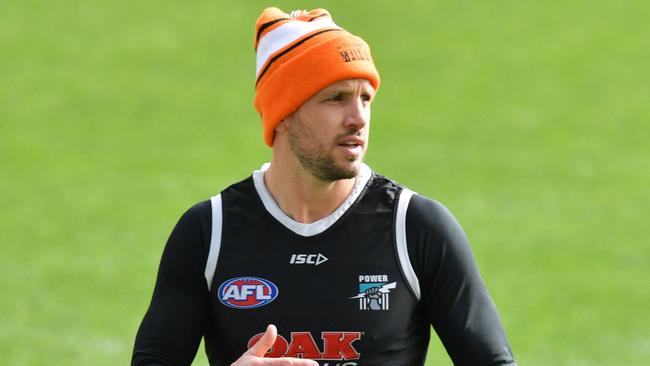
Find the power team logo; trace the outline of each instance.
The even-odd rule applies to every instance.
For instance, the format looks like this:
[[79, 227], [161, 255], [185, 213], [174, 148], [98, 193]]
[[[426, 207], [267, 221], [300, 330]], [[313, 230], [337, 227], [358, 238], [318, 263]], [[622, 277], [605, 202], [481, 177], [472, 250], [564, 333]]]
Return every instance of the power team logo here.
[[[278, 335], [272, 348], [267, 352], [266, 357], [276, 358], [281, 357], [285, 357], [302, 358], [316, 360], [344, 361], [353, 360], [358, 360], [361, 355], [354, 347], [353, 343], [361, 338], [362, 332], [346, 332], [322, 331], [319, 344], [323, 346], [320, 348], [310, 332], [292, 332], [289, 342], [284, 336]], [[258, 342], [264, 333], [259, 333], [251, 338], [247, 345], [249, 349]], [[323, 366], [329, 365], [352, 366], [358, 365], [356, 362], [346, 362], [344, 363], [325, 363]]]
[[349, 299], [359, 299], [359, 310], [389, 310], [389, 295], [390, 291], [396, 288], [396, 282], [388, 283], [388, 275], [359, 275], [359, 293], [355, 296], [354, 296]]
[[225, 281], [219, 288], [217, 294], [221, 303], [229, 307], [239, 309], [247, 309], [261, 307], [273, 301], [278, 295], [279, 291], [277, 286], [269, 280], [255, 277], [239, 277]]

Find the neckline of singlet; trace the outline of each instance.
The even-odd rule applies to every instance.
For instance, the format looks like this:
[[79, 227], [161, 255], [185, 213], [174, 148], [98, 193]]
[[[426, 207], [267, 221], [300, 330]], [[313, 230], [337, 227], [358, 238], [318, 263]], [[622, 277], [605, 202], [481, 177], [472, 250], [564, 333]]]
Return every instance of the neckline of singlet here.
[[371, 170], [366, 164], [362, 164], [359, 173], [356, 178], [355, 184], [350, 194], [344, 202], [333, 212], [329, 215], [312, 223], [301, 223], [296, 221], [291, 218], [281, 209], [268, 190], [264, 182], [264, 173], [271, 164], [265, 162], [259, 170], [255, 170], [252, 175], [255, 188], [266, 210], [279, 222], [288, 229], [301, 236], [306, 237], [314, 236], [325, 231], [341, 218], [357, 199], [370, 179], [372, 174]]

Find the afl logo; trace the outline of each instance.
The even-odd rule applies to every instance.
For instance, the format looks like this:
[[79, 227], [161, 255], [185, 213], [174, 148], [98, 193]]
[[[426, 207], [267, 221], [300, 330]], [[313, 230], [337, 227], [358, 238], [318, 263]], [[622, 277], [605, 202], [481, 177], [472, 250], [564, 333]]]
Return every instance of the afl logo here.
[[239, 277], [228, 280], [221, 284], [218, 290], [219, 301], [226, 306], [238, 309], [247, 309], [261, 307], [273, 301], [279, 295], [278, 287], [270, 281], [265, 279], [254, 277]]

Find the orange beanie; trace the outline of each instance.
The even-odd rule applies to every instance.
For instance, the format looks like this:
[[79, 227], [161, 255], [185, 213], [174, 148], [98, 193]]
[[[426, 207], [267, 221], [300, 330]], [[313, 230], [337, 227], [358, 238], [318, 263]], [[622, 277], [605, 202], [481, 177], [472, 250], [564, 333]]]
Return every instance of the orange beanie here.
[[380, 79], [372, 59], [369, 47], [364, 40], [349, 33], [335, 24], [327, 10], [317, 9], [310, 11], [294, 11], [289, 15], [277, 8], [272, 7], [264, 10], [256, 22], [255, 48], [257, 53], [256, 72], [256, 93], [254, 103], [255, 109], [261, 114], [264, 131], [264, 141], [269, 146], [273, 145], [275, 127], [284, 119], [293, 113], [306, 101], [326, 86], [341, 80], [360, 78], [369, 80], [376, 91], [379, 87]]

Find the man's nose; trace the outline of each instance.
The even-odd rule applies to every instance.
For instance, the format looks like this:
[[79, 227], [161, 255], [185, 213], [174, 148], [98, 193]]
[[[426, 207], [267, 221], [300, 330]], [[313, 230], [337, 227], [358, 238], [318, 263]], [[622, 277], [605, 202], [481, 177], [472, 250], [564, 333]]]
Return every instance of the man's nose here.
[[369, 105], [360, 98], [355, 98], [351, 100], [346, 109], [346, 114], [344, 123], [346, 127], [353, 129], [358, 130], [362, 129], [369, 123], [370, 113]]

